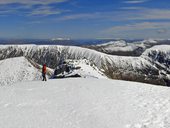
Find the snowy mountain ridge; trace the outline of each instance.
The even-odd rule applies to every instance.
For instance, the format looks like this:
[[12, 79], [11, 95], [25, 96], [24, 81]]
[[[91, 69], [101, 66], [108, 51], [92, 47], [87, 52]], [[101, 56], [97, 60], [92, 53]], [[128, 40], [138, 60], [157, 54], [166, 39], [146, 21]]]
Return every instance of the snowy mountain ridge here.
[[118, 46], [122, 46], [122, 47], [127, 45], [126, 41], [122, 40], [118, 40], [120, 41], [110, 41], [106, 43], [95, 45], [98, 46], [104, 46], [111, 45]]
[[[42, 76], [41, 69], [42, 71], [42, 66], [35, 63], [30, 60], [29, 60], [24, 57], [14, 57], [16, 58], [11, 58], [5, 59], [0, 61], [0, 86], [11, 85], [15, 83], [17, 83], [25, 81], [40, 81], [42, 80]], [[96, 66], [92, 64], [87, 60], [83, 59], [85, 60], [70, 60], [71, 62], [69, 63], [77, 67], [81, 67], [79, 69], [71, 71], [68, 75], [73, 75], [78, 74], [80, 77], [85, 78], [92, 78], [103, 79], [107, 79], [107, 78]], [[51, 69], [47, 67], [47, 78], [52, 78], [52, 77], [54, 73], [54, 69]], [[65, 77], [67, 77], [67, 73], [66, 75], [65, 73]]]
[[[85, 48], [78, 47], [74, 46], [68, 46], [46, 45], [12, 45], [7, 45], [5, 46], [0, 46], [0, 59], [11, 58], [11, 57], [24, 56], [27, 58], [31, 59], [37, 63], [40, 64], [46, 63], [49, 67], [54, 69], [57, 66], [61, 59], [70, 59], [77, 60], [86, 58], [88, 60], [92, 62], [96, 65], [98, 69], [102, 70], [108, 77], [115, 79], [131, 80], [133, 81], [146, 82], [154, 84], [165, 85], [169, 85], [169, 74], [170, 74], [167, 69], [169, 69], [168, 65], [169, 61], [167, 58], [169, 56], [170, 46], [166, 45], [156, 46], [152, 48], [147, 50], [139, 57], [133, 57], [117, 56], [109, 55], [99, 52]], [[166, 61], [166, 63], [159, 60], [160, 61], [155, 61], [155, 58], [150, 56], [149, 52], [151, 52], [155, 57], [155, 51], [157, 51], [157, 55], [162, 58]], [[167, 51], [164, 55], [160, 54], [164, 52], [164, 47], [165, 49], [166, 47]], [[160, 68], [160, 64], [161, 66], [162, 64], [161, 69]]]
[[97, 51], [98, 51], [108, 54], [113, 55], [134, 56], [139, 56], [147, 49], [152, 47], [156, 45], [169, 45], [170, 41], [168, 40], [149, 39], [147, 40], [136, 41], [120, 40], [116, 40], [107, 42], [102, 44], [96, 45], [90, 45], [84, 46], [84, 47], [96, 50]]

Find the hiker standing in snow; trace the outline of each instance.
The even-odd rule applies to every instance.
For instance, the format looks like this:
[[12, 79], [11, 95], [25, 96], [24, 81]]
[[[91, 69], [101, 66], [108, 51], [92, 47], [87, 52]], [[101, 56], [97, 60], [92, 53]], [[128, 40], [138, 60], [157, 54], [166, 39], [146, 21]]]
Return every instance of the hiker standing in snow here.
[[47, 81], [46, 76], [46, 64], [44, 64], [42, 69], [42, 73], [43, 81]]

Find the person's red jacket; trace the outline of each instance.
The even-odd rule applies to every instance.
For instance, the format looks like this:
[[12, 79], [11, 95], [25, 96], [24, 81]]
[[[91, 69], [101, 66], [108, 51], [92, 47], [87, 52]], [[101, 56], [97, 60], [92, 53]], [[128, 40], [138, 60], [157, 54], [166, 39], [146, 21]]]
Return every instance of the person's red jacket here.
[[43, 65], [42, 73], [46, 74], [46, 65]]

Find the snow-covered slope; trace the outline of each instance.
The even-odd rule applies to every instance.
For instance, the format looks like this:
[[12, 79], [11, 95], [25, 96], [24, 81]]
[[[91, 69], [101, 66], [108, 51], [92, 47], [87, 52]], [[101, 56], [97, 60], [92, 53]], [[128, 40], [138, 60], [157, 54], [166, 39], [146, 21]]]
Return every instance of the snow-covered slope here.
[[101, 47], [102, 45], [102, 49], [105, 50], [106, 53], [119, 52], [131, 52], [135, 51], [135, 50], [140, 48], [144, 48], [142, 45], [138, 44], [130, 43], [126, 43], [126, 42], [122, 40], [120, 41], [112, 41], [104, 44], [98, 45], [97, 46]]
[[[17, 82], [28, 81], [41, 80], [42, 78], [41, 72], [42, 66], [35, 63], [35, 62], [28, 60], [24, 57], [17, 57], [15, 58], [11, 58], [3, 60], [0, 61], [0, 86], [9, 85], [10, 85]], [[80, 67], [81, 68], [72, 71], [67, 75], [66, 73], [65, 75], [66, 77], [69, 76], [77, 74], [84, 78], [107, 78], [96, 66], [89, 61], [85, 59], [81, 59], [83, 60], [68, 60], [70, 61], [69, 63], [74, 66], [76, 67]], [[54, 74], [54, 70], [49, 68], [47, 68], [47, 77], [49, 77], [49, 78]]]
[[[69, 73], [65, 72], [64, 71], [64, 76], [67, 77], [76, 76], [74, 75], [79, 75], [79, 76], [84, 78], [88, 78], [107, 79], [107, 76], [98, 69], [94, 64], [95, 63], [88, 61], [90, 60], [85, 59], [81, 59], [79, 60], [66, 60], [67, 64], [74, 67], [74, 69], [72, 69]], [[62, 72], [61, 74], [57, 75], [59, 76], [63, 76]]]
[[169, 88], [138, 83], [133, 83], [129, 82], [112, 80], [96, 79], [82, 79], [72, 79], [50, 80], [46, 82], [39, 81], [33, 82], [26, 82], [14, 85], [10, 87], [8, 86], [0, 88], [0, 127], [3, 128], [170, 128], [170, 92]]
[[169, 73], [170, 75], [170, 46], [166, 45], [159, 45], [155, 46], [147, 50], [142, 54], [141, 58], [144, 58], [152, 63], [154, 63], [155, 68], [156, 67], [159, 67], [160, 70], [166, 70], [168, 75]]
[[127, 42], [123, 40], [118, 40], [120, 41], [112, 41], [102, 44], [97, 45], [93, 45], [85, 46], [87, 48], [94, 49], [94, 50], [102, 52], [107, 54], [116, 55], [131, 56], [140, 56], [142, 53], [146, 48], [144, 44], [145, 43], [127, 43]]
[[[98, 69], [102, 70], [108, 77], [116, 79], [130, 80], [135, 81], [152, 83], [153, 84], [166, 85], [170, 85], [169, 83], [169, 79], [168, 74], [170, 74], [169, 71], [169, 67], [164, 63], [158, 62], [160, 61], [155, 61], [153, 57], [149, 57], [148, 51], [149, 51], [154, 54], [154, 50], [151, 49], [156, 49], [161, 53], [164, 51], [164, 46], [169, 52], [170, 50], [170, 46], [166, 45], [156, 46], [150, 49], [149, 49], [145, 52], [139, 57], [133, 57], [117, 56], [109, 55], [99, 52], [85, 48], [78, 47], [72, 46], [67, 46], [69, 47], [64, 46], [50, 45], [51, 46], [45, 45], [9, 45], [11, 46], [6, 45], [6, 46], [2, 45], [1, 47], [0, 45], [0, 59], [8, 58], [16, 56], [24, 56], [28, 58], [41, 65], [45, 63], [50, 67], [54, 69], [55, 68], [56, 68], [59, 63], [61, 59], [71, 59], [75, 60], [84, 59], [84, 58], [92, 62], [96, 65]], [[170, 55], [166, 53], [161, 57], [166, 58]], [[160, 63], [165, 67], [160, 70]], [[160, 56], [162, 54], [157, 54]]]
[[41, 76], [41, 74], [39, 70], [32, 66], [32, 64], [24, 57], [20, 57], [16, 58], [12, 58], [3, 60], [0, 61], [0, 86], [9, 85], [10, 85], [16, 82], [26, 81], [39, 80]]
[[85, 47], [108, 54], [115, 55], [132, 56], [140, 56], [147, 48], [151, 48], [153, 46], [163, 44], [168, 44], [169, 41], [163, 40], [165, 41], [157, 40], [150, 39], [146, 40], [138, 41], [129, 42], [128, 44], [128, 41], [122, 40], [113, 41], [107, 42], [103, 44], [95, 45], [91, 45], [85, 46]]

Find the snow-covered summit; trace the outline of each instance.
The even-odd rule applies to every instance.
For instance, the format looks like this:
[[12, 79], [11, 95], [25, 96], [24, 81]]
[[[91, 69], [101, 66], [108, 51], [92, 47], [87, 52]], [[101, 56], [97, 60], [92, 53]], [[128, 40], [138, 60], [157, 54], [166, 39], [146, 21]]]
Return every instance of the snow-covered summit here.
[[72, 39], [68, 38], [64, 38], [58, 37], [60, 38], [53, 38], [50, 40], [55, 41], [66, 41], [64, 40], [68, 41]]
[[151, 39], [146, 39], [148, 40], [136, 41], [130, 41], [122, 40], [110, 41], [102, 44], [96, 45], [92, 45], [86, 46], [87, 48], [94, 49], [97, 51], [98, 51], [108, 54], [115, 55], [132, 56], [139, 56], [148, 48], [150, 48], [155, 45], [162, 44], [166, 44], [167, 42], [165, 40], [163, 41]]
[[159, 42], [153, 39], [147, 39], [149, 40], [145, 40], [141, 41], [141, 43], [148, 44], [157, 44]]
[[157, 46], [153, 46], [152, 48], [146, 50], [146, 51], [142, 54], [147, 56], [149, 53], [156, 52], [161, 52], [166, 54], [170, 54], [170, 46], [168, 45], [155, 45]]
[[36, 68], [24, 57], [19, 57], [15, 58], [11, 58], [3, 60], [0, 61], [0, 86], [9, 85], [10, 85], [17, 82], [25, 81], [40, 80], [41, 78], [41, 72]]
[[95, 45], [98, 46], [104, 46], [111, 45], [115, 46], [119, 47], [117, 46], [123, 47], [127, 45], [126, 41], [122, 40], [118, 40], [120, 41], [110, 41], [106, 43]]
[[170, 92], [169, 88], [153, 86], [146, 84], [132, 82], [112, 80], [100, 79], [66, 79], [50, 80], [46, 82], [39, 81], [18, 83], [11, 87], [7, 86], [7, 87], [0, 88], [0, 127], [3, 128], [57, 128], [125, 128], [169, 128], [170, 120]]
[[169, 68], [170, 60], [170, 46], [168, 45], [158, 45], [153, 47], [149, 49], [148, 49], [143, 53], [141, 57], [149, 58], [150, 60], [154, 61], [158, 61], [158, 62], [163, 64], [167, 64]]

